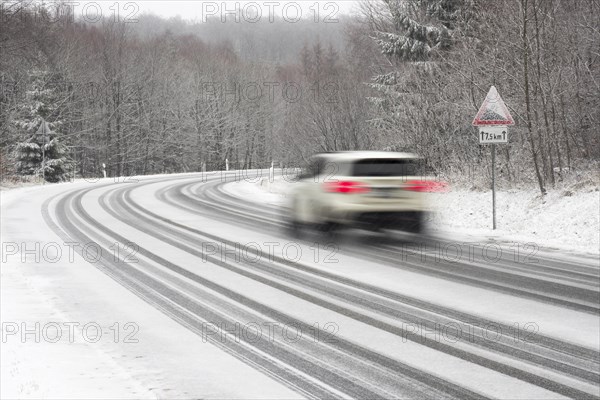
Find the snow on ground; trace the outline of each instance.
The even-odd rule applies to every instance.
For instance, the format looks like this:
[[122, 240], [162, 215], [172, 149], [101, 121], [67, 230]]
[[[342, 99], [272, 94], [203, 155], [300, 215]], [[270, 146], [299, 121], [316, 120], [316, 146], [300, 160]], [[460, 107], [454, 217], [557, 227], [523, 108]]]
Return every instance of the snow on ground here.
[[[296, 243], [286, 236], [258, 231], [250, 227], [236, 226], [234, 230], [229, 222], [215, 220], [197, 215], [185, 217], [185, 223], [189, 226], [217, 236], [236, 241], [243, 247], [251, 243], [256, 244], [264, 251], [267, 243], [277, 243], [273, 251], [279, 256], [289, 259], [295, 255], [286, 256], [285, 246], [290, 243], [300, 247], [297, 261], [336, 275], [415, 298], [483, 317], [490, 318], [507, 325], [535, 321], [545, 335], [572, 342], [591, 348], [598, 348], [600, 326], [596, 323], [597, 317], [549, 304], [504, 293], [492, 292], [486, 289], [406, 270], [400, 269], [366, 258], [359, 258], [334, 250], [332, 262], [324, 262], [325, 252], [320, 252], [319, 261], [315, 261], [314, 243]], [[181, 220], [184, 215], [181, 210], [161, 202], [152, 195], [166, 184], [159, 183], [143, 186], [132, 192], [132, 198], [140, 205], [151, 210], [160, 208], [161, 216], [173, 220]], [[262, 190], [259, 183], [236, 182], [225, 185], [226, 190], [257, 201], [282, 200], [282, 196], [269, 192], [265, 182]], [[180, 265], [193, 265], [193, 260], [179, 249], [171, 248], [168, 255]], [[262, 302], [287, 312], [294, 309], [287, 296], [281, 296], [275, 301]], [[136, 243], [146, 243], [145, 247], [153, 249], [164, 245], [158, 239], [146, 238], [146, 234], [137, 232]], [[127, 222], [111, 221], [111, 227], [127, 236]], [[314, 320], [309, 305], [305, 305], [299, 309], [306, 313], [305, 322], [313, 323], [320, 320]], [[242, 286], [236, 283], [233, 276], [219, 279], [234, 290]], [[248, 286], [243, 286], [246, 293], [253, 293], [253, 297], [261, 295], [267, 288], [252, 290]], [[270, 190], [275, 191], [285, 187], [285, 183], [274, 183]], [[226, 250], [222, 247], [214, 253], [223, 257]], [[340, 324], [340, 332], [357, 333], [351, 329], [343, 331]], [[209, 271], [203, 270], [206, 278]], [[226, 270], [219, 274], [229, 274]], [[365, 342], [367, 347], [373, 344]], [[338, 315], [335, 321], [339, 324]]]
[[[396, 268], [365, 259], [360, 259], [341, 253], [335, 253], [336, 263], [314, 262], [315, 253], [309, 250], [309, 244], [295, 244], [304, 250], [298, 252], [298, 261], [333, 274], [458, 310], [511, 325], [534, 321], [544, 335], [576, 343], [589, 348], [598, 348], [598, 328], [595, 316], [503, 293], [493, 293], [488, 290]], [[529, 386], [475, 365], [388, 334], [374, 326], [362, 323], [292, 295], [287, 296], [281, 290], [247, 278], [226, 269], [203, 267], [203, 277], [235, 291], [241, 288], [256, 301], [269, 306], [311, 325], [315, 323], [336, 322], [337, 336], [351, 341], [370, 350], [393, 357], [406, 364], [464, 386], [486, 391], [483, 396], [506, 398], [516, 391], [524, 393], [523, 398], [545, 398], [551, 395], [529, 392]], [[243, 246], [251, 242], [264, 250], [267, 243], [276, 243], [274, 253], [285, 257], [282, 248], [291, 242], [279, 236], [240, 226], [233, 229], [229, 222], [209, 219], [200, 215], [185, 216], [182, 211], [168, 204], [164, 204], [153, 196], [166, 183], [158, 183], [140, 187], [131, 193], [132, 199], [141, 206], [151, 210], [160, 208], [161, 216], [173, 220], [185, 220], [186, 225], [211, 234], [237, 241]], [[275, 193], [277, 184], [267, 189], [267, 183], [260, 189], [259, 183], [245, 183], [237, 182], [225, 186], [245, 198], [253, 198], [261, 203], [281, 200], [281, 196]], [[171, 248], [168, 253], [171, 260], [182, 266], [194, 266], [194, 258], [178, 248]], [[160, 240], [139, 232], [136, 237], [136, 243], [145, 243], [145, 247], [155, 249], [165, 245]], [[111, 221], [111, 227], [127, 236], [126, 222]], [[188, 190], [191, 194], [202, 183], [198, 182]], [[223, 257], [225, 251], [221, 248], [215, 252]], [[475, 383], [486, 381], [484, 389]]]
[[[60, 263], [36, 262], [29, 255], [23, 263], [13, 257], [1, 266], [0, 315], [5, 336], [0, 344], [2, 398], [150, 398], [158, 397], [249, 398], [291, 398], [297, 395], [199, 338], [147, 304], [76, 255], [73, 262]], [[560, 314], [557, 308], [499, 295], [486, 302], [485, 290], [445, 282], [436, 285], [437, 280], [372, 264], [368, 267], [379, 272], [363, 276], [362, 267], [354, 266], [340, 254], [340, 264], [326, 265], [329, 271], [339, 269], [344, 275], [399, 290], [417, 298], [429, 298], [433, 289], [441, 298], [432, 300], [446, 303], [452, 298], [451, 307], [485, 315], [499, 303], [504, 304], [494, 317], [501, 321], [525, 321], [525, 316], [535, 315], [541, 332], [552, 337], [574, 338], [593, 349], [597, 347], [597, 325], [589, 322], [590, 316], [571, 313]], [[591, 252], [598, 248], [598, 192], [580, 191], [569, 197], [558, 192], [549, 194], [542, 202], [534, 191], [500, 192], [498, 196], [500, 230], [495, 233], [496, 237], [568, 245]], [[2, 241], [23, 244], [62, 242], [42, 221], [39, 211], [45, 198], [68, 190], [89, 186], [90, 182], [79, 182], [32, 187], [3, 191], [0, 195], [2, 210]], [[476, 232], [490, 236], [490, 194], [464, 191], [436, 195], [440, 214], [435, 222], [436, 226], [466, 234]], [[239, 181], [226, 185], [226, 191], [261, 204], [286, 205], [285, 193], [291, 185], [280, 178], [272, 182], [265, 178], [252, 181]], [[234, 232], [239, 238], [252, 237], [252, 241], [269, 242], [272, 238], [215, 222], [208, 225], [199, 219], [198, 224], [217, 235], [219, 230]], [[97, 323], [103, 331], [102, 340], [96, 343], [83, 339], [82, 324]], [[149, 185], [136, 191], [136, 200], [152, 209], [155, 188]], [[129, 321], [139, 328], [135, 336], [137, 343], [125, 343], [125, 325]], [[35, 340], [35, 334], [22, 336], [23, 325], [30, 329], [37, 323], [41, 325], [41, 340]], [[166, 217], [177, 218], [181, 212], [158, 204]], [[117, 231], [128, 232], [127, 223], [107, 220]], [[61, 327], [61, 340], [52, 343], [55, 323]], [[79, 323], [73, 334], [74, 343], [65, 323]], [[113, 325], [119, 323], [120, 337], [115, 343]], [[94, 212], [94, 197], [85, 200], [87, 208]], [[10, 327], [21, 329], [15, 335], [5, 335]], [[465, 293], [462, 297], [445, 295], [457, 292]], [[587, 330], [582, 333], [576, 322], [583, 324]], [[349, 324], [342, 332], [355, 332]], [[179, 252], [171, 249], [169, 255], [174, 258]], [[399, 273], [411, 279], [397, 279]], [[522, 310], [523, 315], [515, 316], [516, 310]], [[474, 303], [472, 298], [485, 299]], [[87, 335], [95, 335], [92, 328]], [[110, 183], [110, 179], [98, 183]]]
[[[93, 187], [92, 183], [79, 180], [75, 183], [25, 187], [0, 192], [2, 249], [2, 262], [0, 270], [0, 316], [2, 327], [2, 340], [0, 344], [0, 398], [108, 399], [200, 398], [298, 398], [298, 394], [221, 350], [180, 325], [114, 281], [76, 253], [70, 258], [63, 241], [44, 222], [40, 211], [42, 203], [52, 196], [73, 189]], [[8, 251], [11, 243], [22, 249], [14, 256]], [[52, 262], [57, 247], [61, 253], [57, 262]], [[33, 250], [32, 254], [26, 255], [22, 248]], [[100, 183], [111, 183], [109, 178]]]
[[453, 191], [439, 195], [438, 206], [440, 211], [434, 221], [434, 227], [443, 232], [453, 231], [464, 234], [483, 235], [507, 241], [533, 242], [541, 246], [598, 254], [600, 250], [600, 192], [592, 189], [575, 193], [567, 197], [560, 191], [551, 191], [543, 198], [535, 189], [525, 191], [501, 191], [497, 193], [496, 201], [497, 207], [497, 231], [492, 231], [492, 192]]
[[263, 178], [250, 180], [238, 179], [225, 185], [224, 190], [229, 193], [240, 198], [258, 203], [279, 206], [286, 206], [287, 191], [292, 183], [285, 181], [282, 177], [278, 177], [272, 180], [268, 178]]
[[[17, 189], [25, 190], [27, 188], [37, 189], [47, 187], [49, 188], [60, 187], [66, 188], [70, 185], [79, 184], [85, 184], [136, 183], [143, 180], [165, 177], [176, 177], [197, 176], [198, 172], [188, 172], [190, 173], [167, 174], [141, 175], [137, 176], [135, 175], [130, 176], [112, 177], [103, 178], [95, 177], [78, 178], [56, 183], [43, 183], [40, 179], [36, 179], [32, 177], [23, 177], [19, 180], [0, 180], [0, 192], [2, 192], [2, 201], [8, 201], [7, 194]], [[216, 172], [207, 172], [207, 176]]]
[[[459, 235], [463, 238], [475, 240], [482, 237], [501, 241], [534, 242], [540, 247], [555, 248], [598, 255], [600, 251], [600, 193], [597, 188], [589, 187], [574, 192], [559, 190], [549, 192], [543, 199], [536, 189], [497, 191], [497, 230], [492, 230], [492, 193], [471, 191], [463, 189], [451, 190], [447, 193], [431, 194], [432, 206], [438, 211], [432, 217], [431, 230], [442, 235]], [[225, 190], [240, 197], [261, 203], [285, 206], [287, 192], [292, 184], [281, 177], [277, 177], [271, 182], [267, 177], [255, 182], [240, 180], [227, 185]]]

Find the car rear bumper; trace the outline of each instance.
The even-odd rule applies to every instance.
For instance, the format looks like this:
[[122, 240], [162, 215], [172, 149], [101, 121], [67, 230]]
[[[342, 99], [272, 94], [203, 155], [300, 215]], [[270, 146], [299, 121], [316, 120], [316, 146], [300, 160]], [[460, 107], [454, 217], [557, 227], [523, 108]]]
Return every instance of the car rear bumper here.
[[411, 226], [421, 225], [423, 221], [423, 212], [415, 211], [405, 211], [403, 212], [373, 212], [361, 213], [353, 215], [349, 222], [353, 225], [361, 227], [373, 227], [381, 229], [404, 229]]
[[353, 223], [365, 221], [383, 225], [390, 221], [403, 220], [411, 216], [424, 213], [428, 211], [427, 202], [421, 197], [386, 203], [375, 203], [347, 202], [336, 201], [323, 204], [322, 212], [323, 217], [342, 223]]

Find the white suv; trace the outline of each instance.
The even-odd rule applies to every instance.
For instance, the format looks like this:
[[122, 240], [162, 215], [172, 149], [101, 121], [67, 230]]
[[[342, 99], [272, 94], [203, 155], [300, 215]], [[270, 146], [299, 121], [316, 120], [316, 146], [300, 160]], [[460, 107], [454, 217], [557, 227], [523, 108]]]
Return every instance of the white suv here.
[[378, 229], [399, 229], [414, 233], [420, 233], [423, 229], [423, 215], [428, 210], [426, 192], [441, 191], [445, 185], [423, 175], [424, 163], [417, 155], [406, 153], [382, 152], [336, 152], [319, 154], [311, 158], [310, 162], [292, 186], [289, 193], [290, 203], [290, 227], [294, 234], [298, 234], [303, 226], [314, 226], [323, 227], [329, 230], [341, 225]]

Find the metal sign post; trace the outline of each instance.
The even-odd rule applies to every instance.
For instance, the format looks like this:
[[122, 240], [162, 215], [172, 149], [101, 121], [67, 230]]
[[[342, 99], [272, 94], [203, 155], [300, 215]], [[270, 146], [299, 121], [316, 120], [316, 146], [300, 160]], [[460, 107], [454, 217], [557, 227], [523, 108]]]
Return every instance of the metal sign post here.
[[492, 144], [492, 196], [493, 218], [493, 230], [496, 230], [496, 201], [495, 180], [495, 168], [496, 148], [496, 144]]
[[493, 230], [497, 228], [496, 217], [496, 192], [495, 188], [496, 156], [496, 144], [504, 144], [508, 143], [508, 125], [514, 125], [514, 121], [507, 108], [494, 86], [492, 86], [471, 125], [479, 127], [479, 140], [480, 144], [491, 144], [492, 162], [492, 198]]

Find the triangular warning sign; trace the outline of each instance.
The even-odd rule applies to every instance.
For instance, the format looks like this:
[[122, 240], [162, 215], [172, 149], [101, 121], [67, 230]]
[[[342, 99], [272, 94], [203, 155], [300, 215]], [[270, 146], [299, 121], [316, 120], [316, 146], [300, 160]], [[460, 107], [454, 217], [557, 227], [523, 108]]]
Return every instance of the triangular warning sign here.
[[472, 123], [473, 126], [505, 125], [514, 125], [514, 121], [507, 108], [494, 86], [492, 86]]

